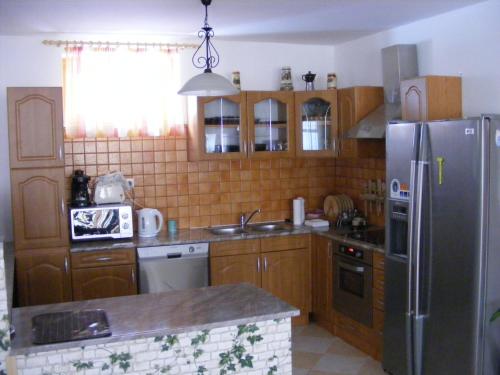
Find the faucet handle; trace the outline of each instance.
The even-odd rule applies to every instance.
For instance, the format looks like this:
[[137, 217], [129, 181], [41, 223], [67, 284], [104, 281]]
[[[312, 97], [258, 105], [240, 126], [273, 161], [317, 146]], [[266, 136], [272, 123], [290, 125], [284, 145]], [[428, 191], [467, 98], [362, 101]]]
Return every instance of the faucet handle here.
[[240, 216], [240, 225], [243, 227], [245, 224], [246, 217], [245, 213], [242, 213]]

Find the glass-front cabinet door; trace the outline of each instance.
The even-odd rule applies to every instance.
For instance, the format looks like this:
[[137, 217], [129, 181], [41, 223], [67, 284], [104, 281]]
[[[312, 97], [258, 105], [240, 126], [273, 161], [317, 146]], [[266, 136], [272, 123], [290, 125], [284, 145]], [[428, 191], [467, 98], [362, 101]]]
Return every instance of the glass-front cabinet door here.
[[198, 99], [198, 149], [199, 159], [232, 159], [245, 157], [247, 151], [245, 117], [246, 116], [244, 102], [244, 93], [240, 95], [221, 97], [203, 97]]
[[322, 157], [328, 157], [337, 156], [338, 152], [337, 98], [336, 89], [326, 91], [307, 91], [295, 93], [296, 119], [297, 156]]
[[248, 126], [249, 126], [249, 155], [252, 157], [287, 157], [294, 156], [295, 152], [294, 148], [295, 144], [293, 124], [293, 92], [279, 91], [275, 92], [251, 92], [247, 93]]

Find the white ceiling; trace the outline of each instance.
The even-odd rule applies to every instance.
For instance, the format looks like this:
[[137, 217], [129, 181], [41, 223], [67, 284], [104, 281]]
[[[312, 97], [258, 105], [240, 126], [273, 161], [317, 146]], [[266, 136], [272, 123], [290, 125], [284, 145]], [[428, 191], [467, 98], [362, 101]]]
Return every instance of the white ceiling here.
[[[334, 44], [355, 39], [368, 34], [408, 23], [476, 3], [483, 0], [213, 0], [209, 10], [209, 23], [214, 29], [217, 39], [274, 42], [317, 44]], [[178, 39], [192, 38], [203, 24], [204, 8], [199, 0], [0, 0], [0, 35], [26, 35], [43, 33], [157, 35], [173, 36]]]

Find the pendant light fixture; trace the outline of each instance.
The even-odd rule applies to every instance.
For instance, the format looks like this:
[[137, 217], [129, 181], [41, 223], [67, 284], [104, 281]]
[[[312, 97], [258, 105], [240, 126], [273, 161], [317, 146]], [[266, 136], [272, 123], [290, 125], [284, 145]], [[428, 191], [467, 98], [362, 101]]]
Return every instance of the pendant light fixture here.
[[204, 25], [198, 33], [199, 37], [204, 39], [195, 52], [192, 58], [192, 62], [195, 67], [200, 69], [204, 68], [204, 72], [195, 76], [188, 80], [177, 94], [183, 95], [202, 96], [218, 96], [233, 95], [240, 92], [229, 80], [222, 76], [212, 72], [212, 68], [216, 67], [219, 62], [219, 55], [212, 43], [211, 39], [214, 35], [213, 29], [208, 25], [208, 6], [211, 4], [211, 0], [200, 0], [205, 7], [205, 16]]

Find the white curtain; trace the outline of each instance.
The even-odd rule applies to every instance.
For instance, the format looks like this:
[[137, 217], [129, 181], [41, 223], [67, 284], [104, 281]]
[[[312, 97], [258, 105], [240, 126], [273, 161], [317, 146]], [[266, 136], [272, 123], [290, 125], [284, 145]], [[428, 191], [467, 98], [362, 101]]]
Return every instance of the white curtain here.
[[180, 56], [177, 50], [156, 48], [100, 47], [67, 47], [63, 59], [64, 115], [66, 138], [99, 137], [153, 136], [170, 135], [182, 130], [187, 122], [187, 98], [176, 94], [181, 87], [180, 76]]

